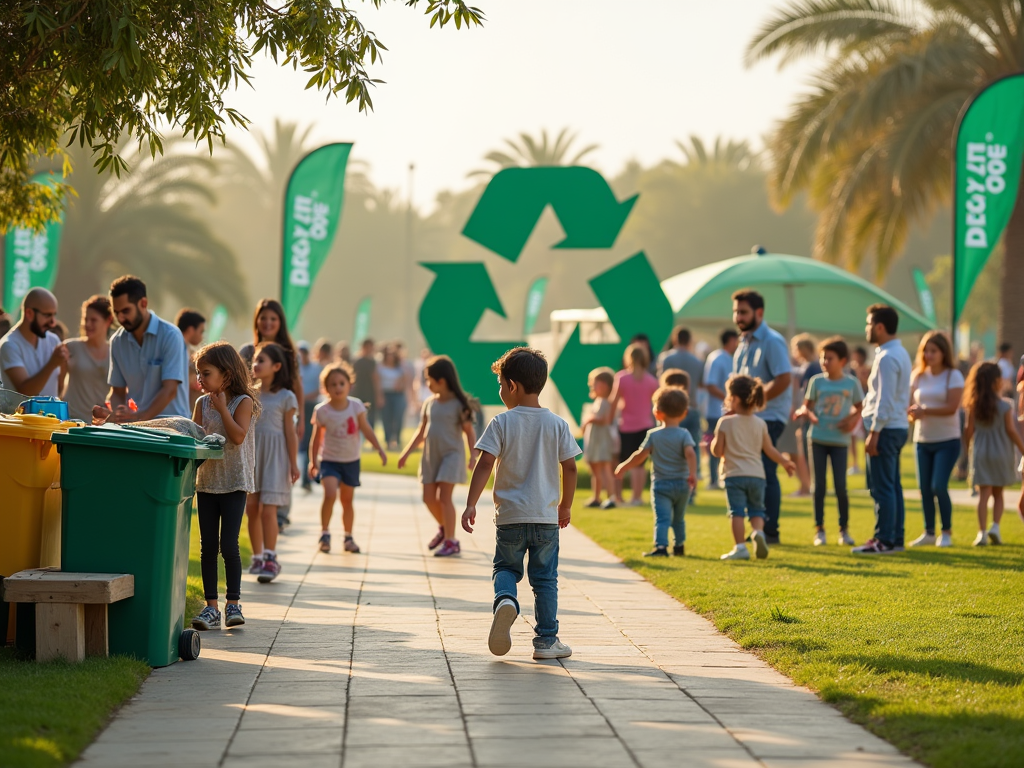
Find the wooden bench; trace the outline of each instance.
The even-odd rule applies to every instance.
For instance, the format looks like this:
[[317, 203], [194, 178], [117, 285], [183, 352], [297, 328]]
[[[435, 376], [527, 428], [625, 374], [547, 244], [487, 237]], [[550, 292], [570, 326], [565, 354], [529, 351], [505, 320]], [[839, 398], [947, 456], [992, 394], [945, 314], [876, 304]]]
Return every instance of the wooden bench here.
[[109, 604], [134, 596], [134, 575], [127, 574], [73, 573], [44, 568], [21, 571], [3, 579], [3, 599], [11, 603], [36, 603], [36, 659], [41, 662], [60, 657], [73, 661], [81, 661], [87, 656], [107, 656], [109, 651], [107, 613]]

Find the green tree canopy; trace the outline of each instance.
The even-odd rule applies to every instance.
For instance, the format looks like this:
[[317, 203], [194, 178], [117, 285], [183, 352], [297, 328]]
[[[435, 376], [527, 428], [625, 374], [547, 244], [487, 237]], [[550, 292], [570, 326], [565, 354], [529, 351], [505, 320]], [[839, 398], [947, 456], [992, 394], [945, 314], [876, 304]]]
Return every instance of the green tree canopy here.
[[[303, 70], [309, 76], [305, 85], [356, 103], [360, 111], [372, 108], [370, 88], [375, 82], [365, 68], [379, 60], [385, 47], [346, 3], [329, 0], [292, 0], [278, 4], [255, 0], [11, 0], [0, 5], [0, 37], [4, 42], [0, 74], [0, 231], [11, 225], [40, 226], [59, 212], [60, 196], [71, 192], [67, 183], [54, 190], [27, 184], [38, 157], [63, 158], [65, 171], [69, 170], [63, 139], [88, 149], [98, 169], [119, 172], [128, 166], [118, 150], [121, 137], [131, 137], [154, 156], [163, 150], [159, 125], [169, 125], [195, 141], [223, 141], [226, 124], [246, 126], [246, 118], [223, 102], [228, 89], [249, 81], [253, 57], [261, 51], [280, 64]], [[424, 7], [432, 28], [454, 22], [457, 28], [482, 24], [483, 13], [462, 0], [401, 0], [405, 5]], [[378, 8], [387, 0], [371, 0]]]

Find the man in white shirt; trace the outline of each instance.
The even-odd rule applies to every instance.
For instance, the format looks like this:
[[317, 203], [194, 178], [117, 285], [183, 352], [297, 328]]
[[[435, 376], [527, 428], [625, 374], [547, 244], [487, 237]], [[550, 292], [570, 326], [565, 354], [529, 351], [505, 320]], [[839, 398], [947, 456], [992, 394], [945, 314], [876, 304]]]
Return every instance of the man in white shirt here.
[[0, 340], [0, 380], [3, 388], [16, 391], [25, 396], [44, 396], [57, 397], [59, 377], [68, 360], [68, 349], [50, 329], [56, 327], [58, 306], [56, 298], [50, 291], [42, 288], [33, 288], [25, 296], [22, 303], [21, 321]]
[[867, 309], [866, 336], [869, 341], [878, 345], [869, 377], [862, 415], [866, 435], [867, 473], [868, 486], [875, 503], [876, 523], [875, 536], [863, 545], [852, 550], [856, 554], [870, 555], [887, 554], [903, 550], [905, 513], [900, 471], [900, 453], [908, 438], [908, 414], [912, 365], [910, 357], [897, 338], [898, 315], [895, 309], [877, 303]]

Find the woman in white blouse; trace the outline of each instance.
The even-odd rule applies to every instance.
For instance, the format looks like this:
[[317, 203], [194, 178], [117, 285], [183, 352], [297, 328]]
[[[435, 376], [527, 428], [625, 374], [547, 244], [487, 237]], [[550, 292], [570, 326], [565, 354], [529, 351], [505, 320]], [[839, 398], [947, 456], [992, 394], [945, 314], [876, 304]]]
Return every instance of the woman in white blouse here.
[[[916, 448], [918, 485], [921, 490], [925, 532], [908, 545], [912, 547], [928, 545], [951, 547], [952, 506], [948, 490], [949, 479], [960, 453], [962, 432], [959, 411], [965, 381], [954, 361], [950, 342], [942, 332], [932, 330], [923, 337], [918, 349], [911, 385], [910, 418], [913, 422], [913, 438]], [[941, 520], [941, 536], [936, 536], [936, 502]]]

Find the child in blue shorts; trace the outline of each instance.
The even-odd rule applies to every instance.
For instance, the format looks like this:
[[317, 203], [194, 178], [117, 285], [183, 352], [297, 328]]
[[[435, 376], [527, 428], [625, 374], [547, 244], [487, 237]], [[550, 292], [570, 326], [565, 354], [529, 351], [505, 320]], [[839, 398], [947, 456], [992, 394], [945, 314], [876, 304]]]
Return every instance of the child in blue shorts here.
[[753, 530], [751, 538], [758, 559], [768, 558], [768, 545], [764, 534], [766, 477], [761, 456], [762, 452], [785, 469], [790, 476], [795, 472], [795, 464], [783, 456], [773, 445], [765, 422], [755, 414], [764, 407], [765, 399], [762, 380], [741, 375], [732, 375], [726, 383], [726, 397], [724, 405], [730, 412], [719, 420], [711, 446], [712, 455], [721, 459], [721, 475], [725, 480], [727, 502], [735, 545], [731, 551], [721, 556], [721, 560], [750, 560], [750, 553], [746, 544], [744, 517], [748, 517]]
[[312, 478], [319, 478], [324, 491], [324, 497], [321, 511], [322, 531], [319, 541], [320, 552], [330, 553], [331, 544], [329, 526], [335, 500], [340, 496], [345, 539], [344, 551], [354, 553], [361, 551], [351, 535], [354, 522], [354, 491], [360, 484], [360, 465], [361, 441], [364, 436], [378, 452], [384, 466], [388, 459], [368, 421], [364, 404], [350, 395], [351, 388], [356, 376], [348, 363], [340, 362], [327, 366], [321, 373], [321, 390], [326, 399], [314, 408], [311, 424], [313, 428], [309, 451], [310, 462], [309, 473]]

